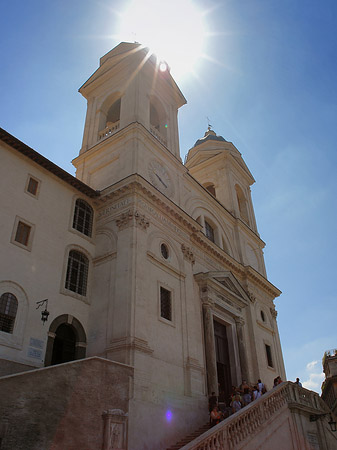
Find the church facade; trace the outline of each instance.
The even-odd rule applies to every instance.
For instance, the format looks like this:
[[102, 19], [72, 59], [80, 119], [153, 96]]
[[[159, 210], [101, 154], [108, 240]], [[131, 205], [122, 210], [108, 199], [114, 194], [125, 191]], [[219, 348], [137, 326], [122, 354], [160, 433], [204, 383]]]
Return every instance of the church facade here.
[[[123, 43], [101, 58], [98, 69], [79, 90], [88, 101], [82, 148], [73, 163], [76, 168], [75, 178], [2, 129], [0, 134], [2, 191], [2, 210], [0, 304], [0, 375], [5, 376], [34, 369], [40, 369], [96, 356], [117, 363], [119, 370], [133, 368], [122, 412], [128, 415], [124, 443], [130, 449], [161, 449], [173, 439], [172, 423], [180, 435], [207, 422], [207, 398], [213, 391], [228, 396], [232, 385], [239, 385], [243, 379], [254, 384], [259, 377], [270, 389], [276, 376], [286, 377], [277, 325], [274, 300], [281, 292], [267, 279], [263, 255], [264, 244], [257, 230], [250, 188], [254, 179], [237, 148], [209, 128], [189, 151], [184, 164], [180, 159], [177, 116], [179, 108], [187, 102], [167, 69], [160, 71], [156, 59], [138, 44]], [[112, 397], [106, 399], [106, 409], [117, 408]], [[41, 322], [41, 312], [45, 313], [47, 321]]]

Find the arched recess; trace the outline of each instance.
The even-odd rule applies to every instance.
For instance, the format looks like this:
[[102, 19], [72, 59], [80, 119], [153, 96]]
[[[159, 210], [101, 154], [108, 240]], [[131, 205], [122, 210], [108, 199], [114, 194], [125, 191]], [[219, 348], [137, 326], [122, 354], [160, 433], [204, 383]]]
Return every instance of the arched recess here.
[[[48, 366], [79, 359], [85, 358], [87, 341], [84, 329], [80, 322], [72, 316], [67, 314], [64, 314], [54, 319], [49, 328], [47, 345], [45, 357], [45, 366]], [[62, 344], [65, 347], [71, 345], [70, 341], [72, 336], [74, 341], [74, 349], [62, 348]], [[71, 355], [72, 351], [72, 359], [65, 355]]]
[[235, 187], [237, 198], [238, 205], [240, 216], [240, 217], [245, 223], [249, 225], [249, 217], [248, 210], [247, 201], [242, 189], [241, 188], [237, 183]]
[[103, 102], [99, 110], [99, 132], [107, 127], [120, 121], [121, 105], [121, 92], [114, 92], [107, 97]]
[[205, 221], [212, 227], [215, 232], [215, 244], [222, 249], [232, 257], [235, 255], [232, 241], [228, 238], [229, 234], [228, 230], [226, 230], [224, 221], [220, 222], [216, 216], [209, 210], [208, 205], [199, 198], [195, 198], [190, 203], [190, 210], [189, 214], [203, 227], [203, 231], [205, 235]]
[[162, 104], [159, 99], [155, 96], [150, 96], [150, 125], [151, 129], [156, 129], [165, 140], [167, 139], [167, 115], [165, 110]]
[[256, 250], [249, 244], [247, 244], [246, 247], [246, 255], [248, 264], [257, 271], [259, 272], [260, 270], [259, 259]]
[[170, 265], [179, 269], [179, 271], [183, 272], [184, 266], [183, 256], [181, 250], [178, 246], [173, 240], [168, 238], [168, 236], [161, 232], [157, 231], [153, 231], [148, 235], [147, 242], [147, 248], [161, 260], [161, 253], [160, 249], [163, 242], [167, 246], [169, 250], [170, 256], [167, 261]]
[[100, 258], [111, 255], [112, 253], [116, 252], [117, 248], [117, 237], [115, 233], [109, 229], [101, 228], [96, 231], [95, 242], [96, 243], [95, 248], [95, 259]]

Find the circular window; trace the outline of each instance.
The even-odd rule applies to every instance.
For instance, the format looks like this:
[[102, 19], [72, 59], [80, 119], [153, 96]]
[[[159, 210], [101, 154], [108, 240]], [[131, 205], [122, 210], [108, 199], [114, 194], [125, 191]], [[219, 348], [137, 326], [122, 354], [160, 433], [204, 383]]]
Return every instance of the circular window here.
[[161, 253], [164, 259], [168, 259], [169, 255], [168, 247], [164, 244], [161, 244]]
[[263, 311], [261, 309], [261, 318], [264, 323], [265, 321], [265, 315]]

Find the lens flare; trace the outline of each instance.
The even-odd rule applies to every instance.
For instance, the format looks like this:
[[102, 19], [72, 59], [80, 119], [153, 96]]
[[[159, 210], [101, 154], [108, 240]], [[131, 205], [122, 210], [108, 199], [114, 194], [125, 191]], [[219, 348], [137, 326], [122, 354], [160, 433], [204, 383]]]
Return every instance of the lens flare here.
[[169, 0], [163, 8], [163, 3], [156, 0], [130, 0], [120, 16], [119, 29], [116, 34], [121, 41], [137, 42], [149, 48], [159, 59], [168, 63], [175, 79], [193, 71], [196, 65], [205, 53], [205, 41], [207, 33], [205, 22], [205, 15], [192, 0]]
[[172, 418], [172, 416], [173, 416], [171, 411], [169, 410], [167, 410], [165, 415], [166, 419], [167, 422], [171, 422]]

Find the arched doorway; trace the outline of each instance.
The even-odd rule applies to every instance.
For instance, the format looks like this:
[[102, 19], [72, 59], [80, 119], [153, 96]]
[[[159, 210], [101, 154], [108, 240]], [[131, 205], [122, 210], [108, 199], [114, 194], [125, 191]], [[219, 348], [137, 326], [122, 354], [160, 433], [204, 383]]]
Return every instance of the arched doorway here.
[[76, 348], [76, 334], [72, 325], [66, 324], [60, 324], [56, 330], [53, 348], [52, 355], [51, 365], [53, 365], [75, 360]]
[[86, 353], [86, 337], [85, 332], [80, 322], [72, 316], [68, 315], [61, 315], [52, 321], [48, 334], [48, 338], [45, 359], [45, 366], [55, 365], [75, 360], [84, 358]]

